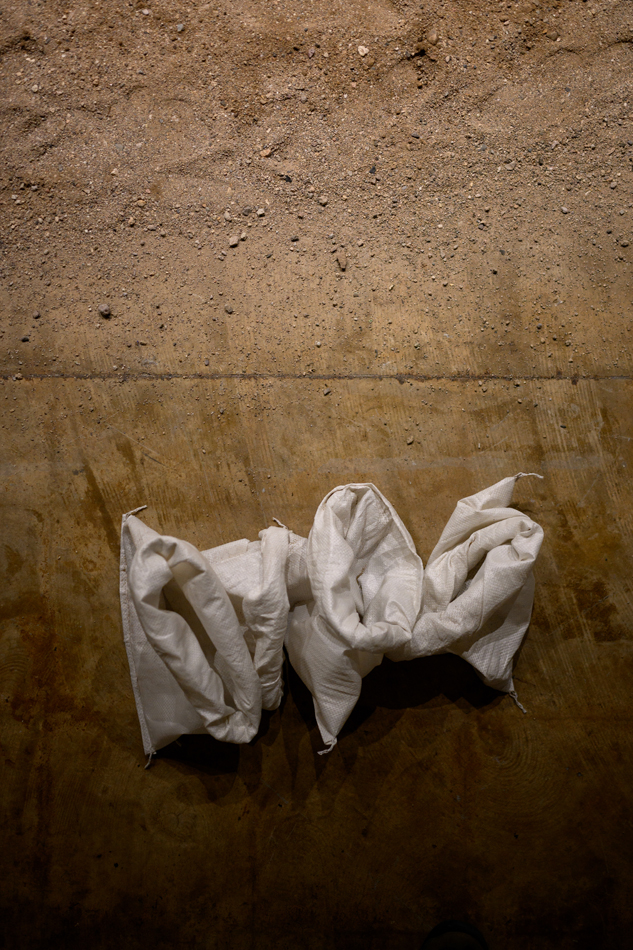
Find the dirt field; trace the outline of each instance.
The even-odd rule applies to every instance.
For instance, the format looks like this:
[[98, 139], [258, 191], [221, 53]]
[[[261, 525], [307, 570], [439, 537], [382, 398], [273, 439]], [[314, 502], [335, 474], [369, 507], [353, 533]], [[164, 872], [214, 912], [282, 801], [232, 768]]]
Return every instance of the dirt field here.
[[[3, 946], [13, 948], [203, 948], [207, 950], [412, 950], [442, 917], [469, 917], [487, 932], [492, 949], [541, 950], [625, 946], [632, 930], [632, 548], [633, 6], [632, 2], [326, 2], [319, 0], [185, 4], [18, 2], [4, 2], [0, 22], [0, 337], [2, 345], [3, 573], [0, 681], [3, 704]], [[516, 670], [525, 717], [453, 658], [383, 666], [369, 676], [359, 710], [333, 753], [323, 759], [307, 692], [292, 674], [285, 703], [247, 748], [184, 741], [145, 771], [118, 614], [118, 528], [122, 513], [145, 503], [147, 523], [204, 547], [256, 534], [275, 517], [305, 535], [321, 498], [338, 483], [372, 480], [394, 504], [426, 560], [457, 499], [521, 469], [547, 476], [520, 482], [516, 502], [545, 527], [533, 622]]]

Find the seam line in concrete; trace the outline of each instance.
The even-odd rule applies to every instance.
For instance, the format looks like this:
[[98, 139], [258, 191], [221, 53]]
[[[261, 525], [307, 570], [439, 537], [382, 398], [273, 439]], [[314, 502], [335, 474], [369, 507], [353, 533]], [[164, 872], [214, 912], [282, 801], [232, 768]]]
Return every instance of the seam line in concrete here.
[[527, 382], [534, 381], [578, 381], [582, 380], [605, 381], [630, 381], [633, 377], [629, 375], [610, 375], [588, 374], [558, 375], [482, 374], [478, 375], [462, 374], [447, 374], [427, 375], [406, 373], [398, 374], [345, 374], [281, 373], [277, 374], [259, 373], [126, 373], [111, 372], [113, 373], [97, 373], [19, 374], [20, 380], [16, 379], [18, 373], [0, 374], [0, 380], [7, 381], [34, 380], [116, 380], [120, 381], [153, 380], [167, 381], [180, 379], [185, 380], [310, 380], [333, 381], [360, 380], [395, 380], [402, 383], [408, 381], [428, 382], [439, 381], [504, 381], [522, 380]]

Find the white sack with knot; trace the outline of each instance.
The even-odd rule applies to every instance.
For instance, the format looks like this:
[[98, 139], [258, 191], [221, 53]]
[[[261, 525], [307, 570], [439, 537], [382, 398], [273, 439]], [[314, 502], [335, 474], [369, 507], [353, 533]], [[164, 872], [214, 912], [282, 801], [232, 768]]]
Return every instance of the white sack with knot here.
[[278, 708], [282, 695], [283, 650], [313, 696], [318, 728], [329, 751], [360, 695], [362, 678], [386, 657], [400, 661], [449, 651], [466, 659], [488, 685], [516, 697], [512, 677], [513, 660], [529, 624], [534, 596], [533, 566], [543, 538], [542, 528], [527, 516], [509, 507], [517, 474], [459, 502], [424, 569], [408, 531], [387, 499], [370, 483], [337, 487], [322, 500], [307, 540], [280, 526], [261, 530], [258, 541], [240, 540], [201, 552], [188, 542], [156, 533], [131, 512], [122, 517], [120, 588], [124, 635], [145, 753], [151, 755], [183, 734], [207, 732], [219, 740], [245, 744], [257, 734], [262, 710]]

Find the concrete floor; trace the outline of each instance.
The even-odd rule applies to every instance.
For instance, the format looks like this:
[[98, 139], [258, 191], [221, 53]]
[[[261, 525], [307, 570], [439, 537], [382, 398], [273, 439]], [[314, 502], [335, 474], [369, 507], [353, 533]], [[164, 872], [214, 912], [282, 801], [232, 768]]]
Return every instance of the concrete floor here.
[[[367, 33], [392, 37], [360, 62], [351, 44], [356, 80], [333, 46], [329, 66], [320, 58], [328, 43], [364, 34], [359, 4], [316, 3], [309, 30], [323, 41], [316, 58], [302, 48], [303, 94], [286, 91], [304, 30], [282, 60], [276, 9], [245, 0], [220, 17], [235, 33], [215, 48], [214, 81], [200, 78], [192, 14], [179, 49], [177, 8], [159, 59], [154, 12], [108, 21], [108, 5], [37, 8], [16, 1], [9, 40], [0, 29], [4, 119], [12, 131], [2, 148], [0, 305], [3, 352], [0, 379], [1, 524], [0, 657], [3, 828], [0, 945], [12, 950], [414, 950], [431, 927], [446, 917], [469, 918], [486, 933], [492, 950], [583, 950], [629, 946], [633, 926], [632, 529], [631, 188], [628, 146], [633, 47], [624, 26], [627, 4], [540, 5], [565, 37], [532, 21], [533, 39], [488, 45], [488, 7], [474, 1], [471, 20], [455, 2], [441, 7], [454, 44], [420, 59], [389, 59], [417, 37], [407, 5], [367, 4]], [[305, 536], [322, 496], [339, 483], [372, 480], [395, 506], [426, 562], [457, 500], [519, 470], [546, 476], [518, 481], [514, 502], [544, 527], [532, 624], [517, 662], [515, 680], [526, 716], [454, 656], [380, 666], [366, 679], [360, 701], [332, 754], [322, 757], [309, 694], [290, 669], [282, 709], [265, 715], [257, 741], [240, 748], [196, 736], [162, 751], [147, 772], [122, 639], [118, 594], [120, 515], [146, 503], [145, 522], [204, 548], [256, 534], [275, 518]], [[239, 83], [250, 8], [257, 13], [271, 93]], [[265, 209], [235, 250], [227, 244], [244, 203]], [[118, 36], [105, 71], [84, 85], [80, 56], [103, 58], [101, 44]], [[68, 71], [31, 94], [36, 58]], [[112, 306], [109, 321], [96, 315], [100, 302]], [[418, 202], [401, 197], [420, 182]]]
[[[481, 420], [463, 409], [464, 384], [337, 379], [325, 398], [320, 380], [23, 380], [11, 386], [12, 435], [4, 468], [4, 564], [2, 680], [9, 716], [4, 725], [5, 885], [13, 897], [4, 914], [12, 947], [93, 947], [318, 948], [335, 947], [414, 948], [434, 920], [467, 916], [485, 929], [493, 947], [607, 947], [630, 921], [631, 767], [630, 516], [630, 382], [622, 380], [539, 381], [539, 411], [518, 426], [515, 386], [492, 382], [486, 428], [502, 445], [493, 450], [478, 449]], [[449, 657], [380, 666], [366, 681], [359, 705], [333, 754], [322, 758], [309, 695], [293, 673], [282, 709], [266, 716], [259, 739], [243, 749], [194, 736], [167, 750], [145, 771], [120, 627], [117, 593], [118, 514], [147, 502], [146, 522], [203, 547], [256, 533], [276, 515], [300, 534], [308, 531], [317, 502], [333, 484], [372, 478], [396, 505], [425, 560], [457, 498], [520, 468], [541, 471], [547, 478], [520, 481], [515, 501], [545, 527], [546, 541], [538, 564], [535, 615], [517, 666], [516, 684], [529, 715], [481, 683], [465, 663]], [[425, 398], [431, 401], [421, 447], [403, 453], [398, 421]], [[208, 403], [218, 404], [221, 389], [229, 410], [209, 418]], [[326, 398], [330, 411], [310, 414], [310, 405]], [[372, 413], [388, 426], [365, 426]], [[532, 401], [537, 383], [521, 387]], [[97, 411], [81, 415], [90, 400]]]

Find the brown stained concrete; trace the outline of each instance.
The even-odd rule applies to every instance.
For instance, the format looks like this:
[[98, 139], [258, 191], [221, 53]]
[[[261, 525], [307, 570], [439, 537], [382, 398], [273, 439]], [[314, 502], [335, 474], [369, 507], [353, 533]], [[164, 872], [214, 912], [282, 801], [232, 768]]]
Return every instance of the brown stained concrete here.
[[[12, 431], [4, 466], [3, 629], [5, 880], [13, 898], [4, 917], [17, 946], [125, 947], [415, 947], [434, 920], [464, 915], [484, 926], [494, 947], [574, 947], [619, 931], [629, 919], [631, 622], [630, 549], [630, 381], [491, 382], [483, 395], [476, 383], [330, 380], [326, 397], [322, 380], [100, 380], [24, 379], [11, 386]], [[457, 499], [518, 469], [546, 475], [518, 482], [515, 502], [545, 527], [546, 539], [537, 569], [536, 611], [516, 669], [516, 686], [529, 714], [481, 684], [465, 663], [447, 656], [398, 665], [386, 661], [365, 682], [360, 702], [333, 753], [323, 758], [308, 692], [291, 671], [282, 710], [265, 716], [259, 739], [242, 749], [194, 736], [164, 751], [146, 772], [117, 612], [118, 520], [122, 512], [147, 503], [146, 523], [205, 547], [257, 532], [277, 516], [299, 533], [308, 532], [319, 499], [335, 484], [371, 478], [393, 502], [426, 560]]]
[[[416, 950], [427, 931], [444, 917], [469, 918], [486, 933], [492, 950], [585, 950], [629, 945], [632, 923], [632, 458], [633, 30], [630, 4], [602, 0], [505, 4], [315, 0], [297, 5], [240, 0], [234, 4], [29, 3], [16, 0], [0, 16], [0, 392], [1, 520], [0, 661], [3, 837], [0, 859], [3, 942], [11, 950], [174, 950]], [[457, 500], [519, 470], [545, 476], [518, 481], [515, 503], [545, 527], [532, 621], [514, 675], [526, 716], [453, 656], [380, 666], [365, 681], [361, 699], [332, 754], [322, 757], [309, 694], [290, 669], [282, 709], [265, 717], [257, 740], [242, 749], [193, 736], [163, 751], [145, 772], [117, 602], [120, 515], [142, 504], [147, 524], [204, 548], [257, 533], [275, 518], [306, 535], [321, 497], [339, 483], [372, 480], [396, 507], [426, 561]]]

